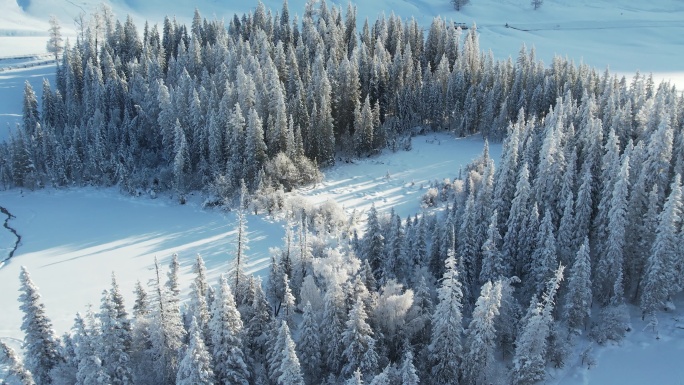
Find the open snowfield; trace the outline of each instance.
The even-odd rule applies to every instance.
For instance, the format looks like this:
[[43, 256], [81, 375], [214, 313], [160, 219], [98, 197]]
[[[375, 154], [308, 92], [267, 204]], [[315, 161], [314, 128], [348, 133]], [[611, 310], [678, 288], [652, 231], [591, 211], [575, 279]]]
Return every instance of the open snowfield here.
[[[181, 266], [181, 280], [188, 282], [195, 256], [200, 252], [206, 264], [210, 281], [215, 283], [220, 274], [229, 271], [234, 245], [235, 213], [202, 210], [195, 200], [183, 206], [168, 198], [134, 198], [121, 195], [118, 189], [86, 189], [60, 190], [46, 189], [33, 192], [14, 190], [0, 192], [0, 201], [16, 218], [9, 222], [23, 238], [13, 259], [0, 268], [0, 336], [3, 340], [22, 338], [20, 330], [21, 318], [17, 300], [19, 284], [18, 276], [21, 266], [26, 266], [40, 289], [44, 301], [55, 328], [60, 334], [69, 330], [77, 311], [85, 311], [89, 303], [99, 308], [101, 290], [109, 287], [111, 272], [115, 273], [128, 303], [132, 305], [134, 284], [138, 279], [144, 284], [153, 278], [155, 256], [166, 272], [172, 254], [177, 253]], [[268, 247], [280, 246], [284, 232], [282, 224], [247, 215], [249, 244], [247, 272], [263, 272], [268, 262]], [[3, 227], [0, 249], [3, 260], [15, 240]]]

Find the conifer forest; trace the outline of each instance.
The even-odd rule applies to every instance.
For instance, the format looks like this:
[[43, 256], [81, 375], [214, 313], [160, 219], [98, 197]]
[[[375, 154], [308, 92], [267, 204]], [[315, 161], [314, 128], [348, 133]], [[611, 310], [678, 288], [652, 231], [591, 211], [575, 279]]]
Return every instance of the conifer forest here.
[[[166, 193], [182, 205], [193, 190], [208, 194], [212, 208], [238, 211], [233, 266], [216, 282], [209, 282], [201, 255], [195, 258], [189, 294], [178, 282], [179, 263], [175, 255], [168, 266], [155, 262], [155, 281], [132, 288], [118, 286], [115, 274], [102, 293], [101, 303], [76, 314], [72, 330], [57, 337], [30, 271], [22, 269], [19, 303], [23, 312], [23, 355], [0, 342], [0, 361], [8, 366], [6, 384], [60, 384], [385, 385], [440, 385], [535, 384], [547, 378], [549, 368], [563, 366], [576, 340], [587, 337], [599, 344], [621, 340], [631, 329], [628, 307], [637, 307], [654, 330], [684, 287], [682, 174], [684, 170], [684, 96], [669, 83], [655, 84], [652, 77], [638, 73], [629, 79], [557, 57], [548, 66], [537, 60], [534, 49], [522, 47], [516, 59], [495, 60], [492, 53], [479, 50], [477, 25], [462, 27], [437, 17], [428, 27], [393, 15], [359, 22], [354, 5], [338, 7], [310, 0], [298, 18], [285, 2], [280, 10], [267, 10], [261, 2], [252, 13], [222, 21], [205, 19], [197, 10], [189, 27], [171, 18], [139, 30], [130, 18], [116, 21], [103, 7], [66, 47], [58, 62], [55, 85], [44, 80], [41, 100], [26, 82], [22, 123], [0, 147], [0, 187], [25, 189], [118, 186], [124, 194]], [[306, 210], [288, 213], [287, 233], [263, 277], [244, 272], [249, 240], [245, 212], [283, 211], [282, 194], [319, 181], [327, 168], [384, 151], [410, 151], [410, 137], [427, 132], [447, 132], [459, 137], [476, 134], [503, 145], [501, 159], [492, 159], [487, 148], [455, 178], [433, 186], [423, 198], [426, 212], [408, 217], [368, 210], [364, 232], [351, 231], [342, 217], [316, 215]], [[122, 290], [136, 292], [136, 303], [123, 303]]]

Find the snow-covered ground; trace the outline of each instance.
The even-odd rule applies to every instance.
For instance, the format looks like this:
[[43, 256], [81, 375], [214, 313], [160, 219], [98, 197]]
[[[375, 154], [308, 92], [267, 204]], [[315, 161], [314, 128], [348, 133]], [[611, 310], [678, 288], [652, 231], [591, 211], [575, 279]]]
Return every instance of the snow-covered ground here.
[[[459, 171], [474, 159], [482, 155], [484, 144], [482, 138], [476, 135], [465, 138], [456, 138], [448, 134], [433, 134], [413, 138], [411, 152], [400, 151], [396, 153], [386, 152], [376, 157], [354, 160], [349, 163], [342, 163], [327, 172], [325, 180], [314, 188], [303, 188], [300, 192], [314, 203], [321, 203], [331, 199], [343, 206], [347, 212], [365, 213], [373, 204], [381, 212], [387, 212], [392, 209], [403, 218], [421, 212], [420, 199], [433, 181], [442, 181], [446, 178], [454, 179], [459, 176]], [[498, 163], [501, 153], [501, 143], [489, 144], [490, 156]]]
[[575, 352], [568, 357], [565, 368], [551, 372], [547, 384], [560, 385], [610, 384], [639, 385], [650, 384], [677, 385], [684, 384], [684, 367], [682, 363], [684, 352], [684, 297], [680, 296], [675, 301], [679, 307], [671, 312], [658, 314], [658, 332], [647, 326], [647, 322], [641, 320], [641, 311], [636, 307], [629, 307], [632, 323], [632, 330], [620, 344], [610, 343], [605, 346], [593, 346], [591, 355], [596, 363], [590, 368], [581, 362], [580, 352], [588, 345], [585, 340], [579, 343]]
[[[123, 196], [118, 189], [98, 189], [82, 188], [66, 190], [46, 189], [34, 192], [14, 190], [0, 192], [0, 203], [16, 217], [9, 222], [23, 238], [14, 257], [0, 269], [0, 338], [18, 339], [23, 337], [20, 331], [21, 317], [17, 301], [19, 284], [18, 275], [21, 266], [26, 266], [40, 289], [49, 316], [60, 334], [69, 330], [77, 311], [84, 311], [89, 303], [99, 308], [101, 290], [108, 288], [113, 271], [129, 304], [132, 304], [134, 284], [138, 279], [144, 284], [153, 278], [155, 256], [166, 272], [172, 254], [178, 253], [181, 266], [181, 276], [187, 283], [195, 257], [199, 252], [205, 261], [212, 284], [223, 273], [229, 270], [234, 248], [235, 213], [201, 209], [195, 198], [182, 207], [174, 200], [162, 197], [156, 198]], [[281, 246], [284, 233], [282, 224], [259, 217], [247, 215], [249, 244], [248, 259], [248, 271], [261, 273], [268, 264], [268, 247]], [[1, 227], [0, 250], [3, 260], [15, 239]]]

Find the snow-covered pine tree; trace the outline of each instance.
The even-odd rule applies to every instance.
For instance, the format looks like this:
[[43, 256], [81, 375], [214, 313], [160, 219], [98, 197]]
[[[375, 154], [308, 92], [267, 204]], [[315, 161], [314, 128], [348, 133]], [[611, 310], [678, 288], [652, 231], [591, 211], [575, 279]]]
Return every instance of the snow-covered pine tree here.
[[493, 367], [496, 362], [494, 355], [496, 347], [496, 339], [495, 320], [499, 313], [499, 308], [501, 304], [501, 297], [502, 281], [494, 283], [487, 282], [483, 285], [472, 315], [472, 319], [465, 334], [465, 351], [461, 366], [463, 383], [477, 385], [490, 383]]
[[289, 284], [289, 278], [286, 273], [282, 276], [283, 282], [283, 294], [282, 303], [280, 307], [279, 319], [286, 321], [288, 324], [288, 326], [294, 324], [294, 319], [293, 319], [296, 307], [295, 303], [296, 299], [293, 294]]
[[376, 349], [376, 342], [373, 331], [367, 321], [368, 318], [363, 301], [357, 297], [349, 313], [345, 328], [341, 336], [341, 344], [344, 348], [342, 355], [344, 358], [344, 365], [341, 372], [345, 376], [349, 376], [353, 374], [354, 370], [360, 370], [364, 376], [370, 376], [375, 374], [378, 368], [378, 355]]
[[[76, 376], [78, 368], [78, 362], [76, 359], [74, 338], [72, 334], [68, 332], [65, 332], [60, 339], [60, 343], [58, 349], [60, 356], [64, 358], [51, 370], [50, 375], [52, 381], [51, 385], [71, 385], [77, 383]], [[0, 357], [3, 356], [0, 352]], [[2, 361], [1, 357], [0, 362]]]
[[280, 374], [276, 382], [277, 385], [304, 385], [304, 382], [299, 360], [296, 353], [296, 346], [291, 336], [287, 323], [283, 320], [278, 333], [282, 334], [283, 344], [283, 348], [279, 370]]
[[363, 239], [363, 252], [366, 260], [368, 260], [375, 276], [376, 280], [380, 280], [383, 274], [384, 273], [380, 270], [384, 257], [385, 239], [379, 221], [377, 210], [373, 204], [368, 213], [367, 226], [366, 234]]
[[463, 297], [459, 275], [453, 250], [449, 250], [445, 264], [446, 270], [441, 281], [441, 287], [437, 290], [439, 302], [432, 317], [432, 335], [428, 348], [430, 360], [432, 364], [431, 374], [433, 384], [458, 384], [460, 359], [462, 350], [461, 337], [463, 331], [461, 310]]
[[627, 203], [629, 184], [629, 155], [625, 153], [621, 162], [620, 171], [615, 177], [608, 215], [607, 239], [605, 244], [604, 253], [599, 254], [596, 270], [596, 291], [595, 295], [604, 305], [608, 303], [617, 304], [624, 302], [624, 283], [622, 282], [624, 263], [625, 230], [627, 226]]
[[62, 359], [58, 353], [58, 346], [51, 322], [46, 313], [37, 287], [33, 282], [26, 267], [22, 266], [20, 274], [20, 292], [19, 301], [23, 316], [21, 328], [24, 334], [24, 338], [22, 346], [26, 357], [24, 365], [33, 376], [36, 383], [40, 385], [50, 383], [49, 371]]
[[173, 273], [177, 268], [177, 262], [172, 262], [177, 258], [172, 258], [171, 270], [169, 272], [169, 280], [162, 286], [158, 262], [155, 260], [156, 279], [155, 284], [155, 303], [150, 329], [151, 353], [154, 363], [155, 382], [169, 383], [175, 381], [178, 368], [178, 352], [182, 346], [186, 335], [181, 316], [179, 300], [174, 291], [174, 282], [177, 282], [177, 276]]
[[656, 235], [646, 267], [643, 280], [643, 290], [640, 305], [643, 316], [655, 317], [657, 310], [662, 309], [673, 294], [680, 290], [678, 279], [675, 275], [677, 271], [677, 260], [680, 254], [678, 249], [679, 231], [682, 221], [682, 194], [681, 177], [676, 175], [670, 187], [670, 193], [658, 218], [658, 224]]
[[363, 375], [358, 367], [344, 383], [344, 385], [364, 385], [363, 376]]
[[575, 260], [570, 270], [568, 282], [568, 290], [566, 295], [565, 312], [564, 318], [571, 332], [580, 334], [586, 327], [591, 315], [592, 296], [591, 273], [591, 260], [589, 250], [589, 241], [586, 237], [576, 255]]
[[510, 213], [506, 223], [506, 230], [503, 241], [502, 252], [504, 255], [504, 259], [513, 269], [513, 274], [520, 277], [523, 270], [522, 264], [523, 260], [522, 249], [524, 224], [529, 214], [529, 208], [531, 193], [531, 187], [529, 181], [529, 172], [527, 163], [524, 163], [519, 173], [514, 197], [511, 204]]
[[109, 385], [111, 381], [104, 368], [101, 360], [97, 352], [98, 346], [98, 334], [97, 325], [95, 325], [95, 317], [89, 309], [86, 317], [87, 321], [82, 318], [80, 314], [77, 313], [74, 328], [74, 336], [76, 360], [78, 363], [78, 369], [76, 375], [76, 385], [87, 385], [91, 384], [100, 385]]
[[303, 311], [302, 321], [299, 326], [299, 340], [297, 344], [298, 352], [298, 356], [301, 357], [301, 367], [304, 378], [307, 383], [317, 383], [321, 378], [322, 367], [321, 344], [321, 339], [319, 333], [319, 325], [317, 321], [310, 302], [307, 301]]
[[212, 357], [207, 350], [204, 341], [202, 334], [201, 328], [194, 316], [193, 316], [190, 327], [189, 334], [190, 338], [189, 343], [182, 356], [177, 372], [175, 384], [180, 385], [211, 385], [215, 384], [214, 374], [212, 368]]
[[191, 285], [190, 304], [187, 314], [195, 316], [208, 349], [211, 350], [211, 339], [209, 333], [209, 329], [208, 325], [211, 317], [210, 310], [209, 295], [209, 285], [206, 276], [206, 268], [203, 260], [200, 254], [197, 254], [192, 269], [195, 276]]
[[38, 102], [37, 97], [30, 83], [26, 80], [24, 85], [23, 110], [23, 127], [24, 133], [30, 137], [30, 136], [34, 135], [39, 126], [40, 118], [38, 107]]
[[526, 322], [517, 341], [511, 376], [511, 380], [514, 385], [522, 385], [533, 384], [543, 380], [546, 376], [545, 369], [546, 362], [547, 340], [553, 321], [553, 311], [555, 304], [555, 297], [563, 277], [564, 267], [561, 265], [549, 280], [541, 301], [537, 302], [536, 295], [531, 303], [525, 318]]
[[239, 305], [243, 302], [246, 282], [244, 268], [247, 262], [246, 251], [249, 250], [248, 242], [249, 242], [247, 231], [247, 221], [245, 213], [241, 203], [241, 207], [238, 211], [237, 215], [235, 247], [235, 255], [232, 264], [232, 268], [229, 275], [235, 296], [236, 303]]
[[165, 286], [171, 296], [171, 300], [178, 302], [180, 293], [179, 280], [179, 274], [180, 264], [178, 259], [178, 255], [179, 254], [175, 253], [171, 256], [171, 260], [169, 266], [169, 270], [167, 273], [167, 280]]
[[489, 226], [487, 230], [487, 238], [481, 249], [482, 253], [482, 265], [479, 276], [479, 282], [483, 284], [489, 281], [493, 281], [509, 275], [501, 252], [501, 245], [502, 239], [499, 231], [498, 220], [498, 213], [495, 209], [489, 221]]
[[[101, 331], [96, 342], [98, 356], [102, 361], [103, 368], [107, 374], [110, 380], [112, 385], [124, 385], [133, 384], [133, 378], [130, 359], [131, 337], [131, 330], [126, 317], [119, 318], [117, 312], [115, 303], [110, 292], [105, 290], [102, 297], [100, 309], [98, 316]], [[119, 290], [113, 277], [114, 287]]]
[[592, 220], [593, 206], [594, 205], [592, 196], [593, 176], [591, 170], [591, 163], [585, 162], [582, 173], [581, 183], [577, 193], [577, 197], [575, 203], [575, 218], [573, 240], [575, 244], [575, 247], [579, 248], [585, 238], [589, 237]]
[[401, 376], [401, 385], [420, 385], [420, 380], [417, 371], [414, 365], [414, 359], [412, 351], [409, 349], [407, 349], [404, 355], [404, 359], [403, 360], [399, 371], [399, 375]]
[[31, 372], [26, 369], [20, 359], [12, 349], [0, 340], [0, 364], [7, 368], [7, 373], [3, 381], [8, 385], [35, 385]]
[[554, 273], [554, 269], [557, 264], [557, 251], [551, 211], [547, 209], [538, 232], [536, 244], [536, 248], [532, 256], [531, 263], [531, 273], [527, 280], [528, 293], [539, 296], [546, 286], [549, 279]]
[[222, 275], [220, 279], [219, 290], [213, 305], [209, 327], [213, 361], [213, 369], [217, 383], [224, 385], [247, 385], [250, 374], [245, 360], [244, 347], [242, 339], [243, 331], [243, 323], [239, 312], [236, 307], [235, 301], [226, 277]]

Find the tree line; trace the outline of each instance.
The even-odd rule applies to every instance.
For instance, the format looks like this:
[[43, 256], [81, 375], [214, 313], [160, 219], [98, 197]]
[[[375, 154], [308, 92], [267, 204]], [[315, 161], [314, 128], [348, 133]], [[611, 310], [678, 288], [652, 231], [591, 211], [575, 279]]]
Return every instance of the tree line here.
[[230, 19], [227, 26], [221, 21], [203, 19], [197, 11], [189, 28], [167, 17], [161, 27], [145, 25], [141, 36], [131, 18], [115, 20], [110, 9], [103, 6], [82, 29], [74, 44], [67, 42], [57, 70], [56, 84], [43, 83], [40, 102], [29, 84], [25, 86], [22, 124], [18, 125], [7, 142], [0, 145], [0, 183], [4, 188], [83, 185], [117, 185], [129, 192], [172, 190], [180, 196], [198, 189], [222, 199], [238, 197], [242, 179], [251, 193], [268, 186], [286, 190], [319, 179], [317, 169], [351, 157], [372, 155], [384, 148], [401, 149], [416, 126], [431, 130], [449, 130], [462, 137], [477, 132], [500, 140], [505, 134], [505, 127], [523, 105], [530, 115], [543, 115], [579, 69], [560, 59], [553, 70], [547, 70], [534, 58], [534, 51], [523, 50], [518, 61], [495, 61], [492, 54], [480, 52], [476, 27], [463, 32], [455, 24], [436, 17], [427, 32], [413, 20], [405, 21], [394, 15], [364, 22], [361, 31], [357, 31], [356, 9], [350, 4], [346, 11], [309, 1], [301, 18], [291, 16], [286, 2], [275, 16], [260, 3], [253, 13]]

